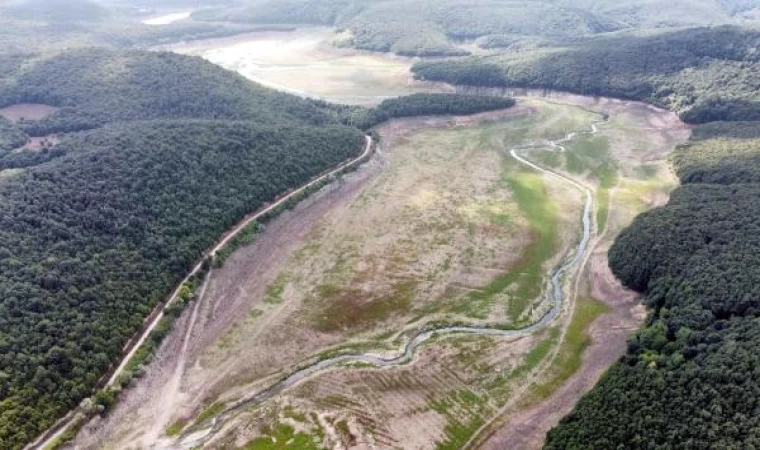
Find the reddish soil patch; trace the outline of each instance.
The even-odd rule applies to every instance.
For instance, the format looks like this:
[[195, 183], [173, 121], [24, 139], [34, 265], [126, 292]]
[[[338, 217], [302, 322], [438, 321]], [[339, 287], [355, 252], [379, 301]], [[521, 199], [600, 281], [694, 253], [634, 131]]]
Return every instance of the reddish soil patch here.
[[15, 123], [20, 121], [21, 119], [33, 121], [41, 120], [55, 113], [59, 109], [50, 105], [38, 104], [30, 104], [24, 103], [9, 106], [0, 109], [0, 115], [8, 120]]

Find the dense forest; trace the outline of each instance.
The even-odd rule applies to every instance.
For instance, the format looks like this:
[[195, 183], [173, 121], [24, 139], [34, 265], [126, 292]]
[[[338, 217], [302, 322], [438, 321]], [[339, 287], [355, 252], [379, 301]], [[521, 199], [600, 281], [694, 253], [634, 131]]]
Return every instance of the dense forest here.
[[514, 98], [457, 94], [434, 94], [416, 94], [384, 100], [381, 104], [373, 108], [367, 108], [337, 105], [325, 105], [335, 109], [341, 122], [366, 130], [390, 119], [407, 117], [433, 115], [467, 115], [494, 110], [510, 108], [516, 104]]
[[760, 123], [754, 122], [708, 124], [697, 127], [690, 143], [677, 149], [674, 162], [683, 183], [666, 206], [642, 215], [619, 237], [610, 252], [610, 266], [627, 286], [645, 292], [650, 314], [645, 325], [630, 342], [626, 355], [549, 435], [546, 449], [629, 448], [760, 449], [760, 360], [756, 351], [760, 345], [760, 160]]
[[463, 85], [499, 87], [526, 87], [567, 91], [588, 95], [598, 95], [645, 101], [677, 111], [687, 122], [702, 123], [719, 120], [760, 120], [760, 54], [756, 51], [760, 44], [760, 31], [730, 26], [711, 28], [700, 28], [641, 36], [629, 35], [582, 40], [566, 47], [553, 47], [522, 53], [504, 53], [499, 55], [417, 63], [413, 69], [417, 78]]
[[23, 146], [27, 141], [28, 137], [25, 132], [3, 117], [0, 117], [0, 160], [13, 150]]
[[261, 124], [276, 124], [286, 120], [317, 125], [330, 123], [334, 120], [328, 111], [314, 103], [292, 96], [287, 96], [254, 84], [240, 76], [197, 58], [168, 53], [133, 51], [128, 52], [90, 48], [73, 50], [27, 64], [5, 77], [5, 88], [0, 94], [0, 107], [20, 103], [41, 103], [61, 108], [58, 113], [40, 121], [26, 123], [22, 126], [29, 135], [36, 136], [94, 128], [113, 121], [179, 118], [253, 120]]

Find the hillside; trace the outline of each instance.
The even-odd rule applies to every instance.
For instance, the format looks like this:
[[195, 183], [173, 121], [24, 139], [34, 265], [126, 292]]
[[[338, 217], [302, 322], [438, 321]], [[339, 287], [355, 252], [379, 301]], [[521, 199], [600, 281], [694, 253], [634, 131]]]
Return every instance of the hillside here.
[[198, 20], [225, 21], [264, 24], [305, 24], [334, 26], [345, 31], [339, 40], [340, 44], [373, 51], [390, 51], [401, 55], [420, 56], [464, 55], [470, 52], [458, 46], [460, 40], [506, 35], [555, 37], [562, 38], [593, 35], [621, 30], [682, 27], [741, 23], [756, 20], [753, 16], [760, 6], [755, 0], [690, 0], [677, 2], [644, 0], [628, 0], [621, 2], [592, 2], [587, 0], [537, 1], [415, 0], [411, 1], [335, 0], [316, 2], [304, 0], [274, 1], [270, 0], [251, 0], [241, 7], [229, 7], [197, 11], [193, 17]]
[[712, 28], [700, 28], [642, 36], [630, 35], [583, 40], [565, 47], [550, 47], [527, 52], [507, 53], [489, 56], [417, 63], [412, 70], [418, 78], [461, 85], [499, 87], [526, 87], [567, 91], [587, 95], [597, 95], [645, 101], [677, 111], [687, 122], [700, 123], [718, 120], [760, 120], [760, 95], [757, 87], [760, 82], [760, 54], [756, 51], [760, 43], [760, 32], [731, 26]]
[[[58, 108], [53, 114], [38, 120], [0, 121], [0, 201], [5, 207], [0, 219], [0, 369], [0, 448], [20, 448], [87, 396], [149, 314], [211, 244], [230, 226], [278, 195], [361, 152], [366, 142], [361, 130], [340, 124], [355, 116], [365, 129], [391, 117], [420, 114], [466, 114], [509, 107], [514, 100], [455, 95], [423, 95], [387, 101], [377, 110], [332, 105], [271, 91], [198, 58], [166, 53], [96, 49], [77, 49], [45, 58], [10, 57], [0, 82], [0, 107], [23, 103], [38, 103]], [[30, 136], [43, 136], [56, 132], [58, 143], [38, 149], [19, 149]]]
[[[39, 122], [25, 121], [19, 125], [32, 134], [91, 129], [66, 136], [51, 150], [14, 153], [18, 158], [28, 154], [26, 169], [0, 175], [0, 199], [3, 207], [0, 255], [0, 398], [0, 449], [19, 448], [86, 397], [149, 312], [225, 229], [268, 200], [363, 150], [364, 138], [359, 130], [339, 125], [332, 111], [316, 103], [261, 88], [199, 59], [167, 54], [82, 50], [27, 64], [24, 69], [5, 74], [12, 87], [2, 93], [4, 105], [17, 101], [42, 102], [61, 107], [58, 113]], [[18, 128], [2, 121], [2, 141], [5, 149], [17, 147], [25, 138]]]
[[22, 125], [34, 136], [58, 132], [74, 131], [91, 128], [115, 121], [174, 118], [253, 120], [261, 124], [275, 124], [287, 121], [314, 125], [331, 123], [332, 119], [324, 109], [296, 97], [284, 95], [251, 83], [242, 77], [200, 59], [168, 53], [142, 52], [117, 52], [111, 50], [90, 48], [70, 51], [25, 66], [6, 78], [6, 89], [0, 93], [0, 107], [20, 103], [40, 103], [62, 108], [55, 115], [35, 123]]
[[53, 21], [60, 23], [97, 22], [107, 19], [110, 13], [107, 9], [95, 1], [85, 0], [14, 0], [0, 7], [0, 15], [17, 19], [35, 21]]
[[611, 267], [627, 286], [646, 293], [646, 302], [651, 311], [646, 324], [630, 343], [625, 357], [613, 367], [599, 384], [548, 437], [546, 449], [589, 448], [617, 448], [624, 443], [629, 448], [760, 448], [759, 382], [757, 348], [760, 343], [760, 260], [760, 228], [760, 149], [759, 122], [734, 124], [718, 123], [697, 127], [691, 142], [676, 152], [676, 168], [683, 184], [673, 195], [667, 206], [642, 215], [619, 238], [610, 253]]

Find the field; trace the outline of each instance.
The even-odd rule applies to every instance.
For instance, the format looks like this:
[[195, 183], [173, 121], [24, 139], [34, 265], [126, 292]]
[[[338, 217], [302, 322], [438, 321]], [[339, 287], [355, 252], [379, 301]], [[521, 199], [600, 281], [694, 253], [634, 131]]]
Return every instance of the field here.
[[410, 71], [413, 59], [336, 47], [331, 44], [336, 36], [332, 30], [325, 28], [307, 28], [294, 31], [274, 31], [260, 32], [227, 38], [204, 40], [172, 45], [160, 48], [186, 54], [201, 56], [214, 63], [238, 72], [250, 79], [270, 87], [296, 94], [310, 96], [347, 104], [373, 105], [387, 98], [416, 92], [437, 91], [443, 89], [433, 84], [427, 86], [413, 80]]
[[[232, 444], [249, 448], [297, 448], [278, 445], [289, 442], [301, 448], [343, 447], [458, 448], [491, 435], [503, 425], [531, 424], [513, 436], [542, 436], [623, 350], [627, 333], [641, 318], [632, 295], [622, 290], [609, 273], [603, 249], [637, 211], [661, 202], [673, 184], [665, 163], [669, 149], [688, 134], [671, 116], [636, 104], [571, 97], [525, 98], [512, 110], [456, 119], [414, 119], [390, 122], [379, 129], [382, 144], [373, 162], [330, 186], [270, 225], [253, 244], [238, 251], [213, 273], [201, 301], [184, 314], [145, 375], [106, 420], [88, 427], [77, 439], [83, 447], [123, 448], [166, 444], [204, 430], [203, 423], [245, 395], [261, 389], [305, 364], [345, 352], [395, 353], [413, 331], [431, 323], [480, 323], [509, 327], [535, 320], [548, 308], [544, 295], [547, 275], [577, 240], [582, 195], [557, 177], [537, 173], [509, 157], [509, 149], [520, 148], [534, 161], [593, 187], [597, 203], [608, 198], [607, 206], [596, 207], [595, 218], [605, 217], [604, 232], [596, 234], [580, 277], [568, 276], [563, 314], [552, 325], [529, 335], [515, 337], [439, 335], [419, 349], [411, 364], [377, 370], [364, 364], [335, 368], [310, 377], [261, 404], [238, 410], [204, 444], [213, 448]], [[566, 152], [544, 150], [570, 132], [589, 130], [602, 116], [591, 109], [611, 115], [598, 135], [581, 135], [566, 144]], [[662, 129], [643, 138], [640, 129]]]

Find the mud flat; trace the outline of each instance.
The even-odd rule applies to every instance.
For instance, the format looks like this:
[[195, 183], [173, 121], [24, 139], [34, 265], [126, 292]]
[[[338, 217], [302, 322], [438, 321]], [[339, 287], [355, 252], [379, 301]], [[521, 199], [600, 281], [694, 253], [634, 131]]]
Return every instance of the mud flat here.
[[293, 31], [267, 31], [251, 33], [225, 38], [202, 40], [160, 47], [156, 49], [199, 56], [266, 86], [303, 96], [314, 97], [346, 104], [373, 105], [387, 98], [417, 92], [451, 90], [444, 85], [422, 83], [414, 80], [410, 71], [413, 59], [384, 54], [338, 48], [332, 45], [336, 33], [328, 28], [304, 28]]

